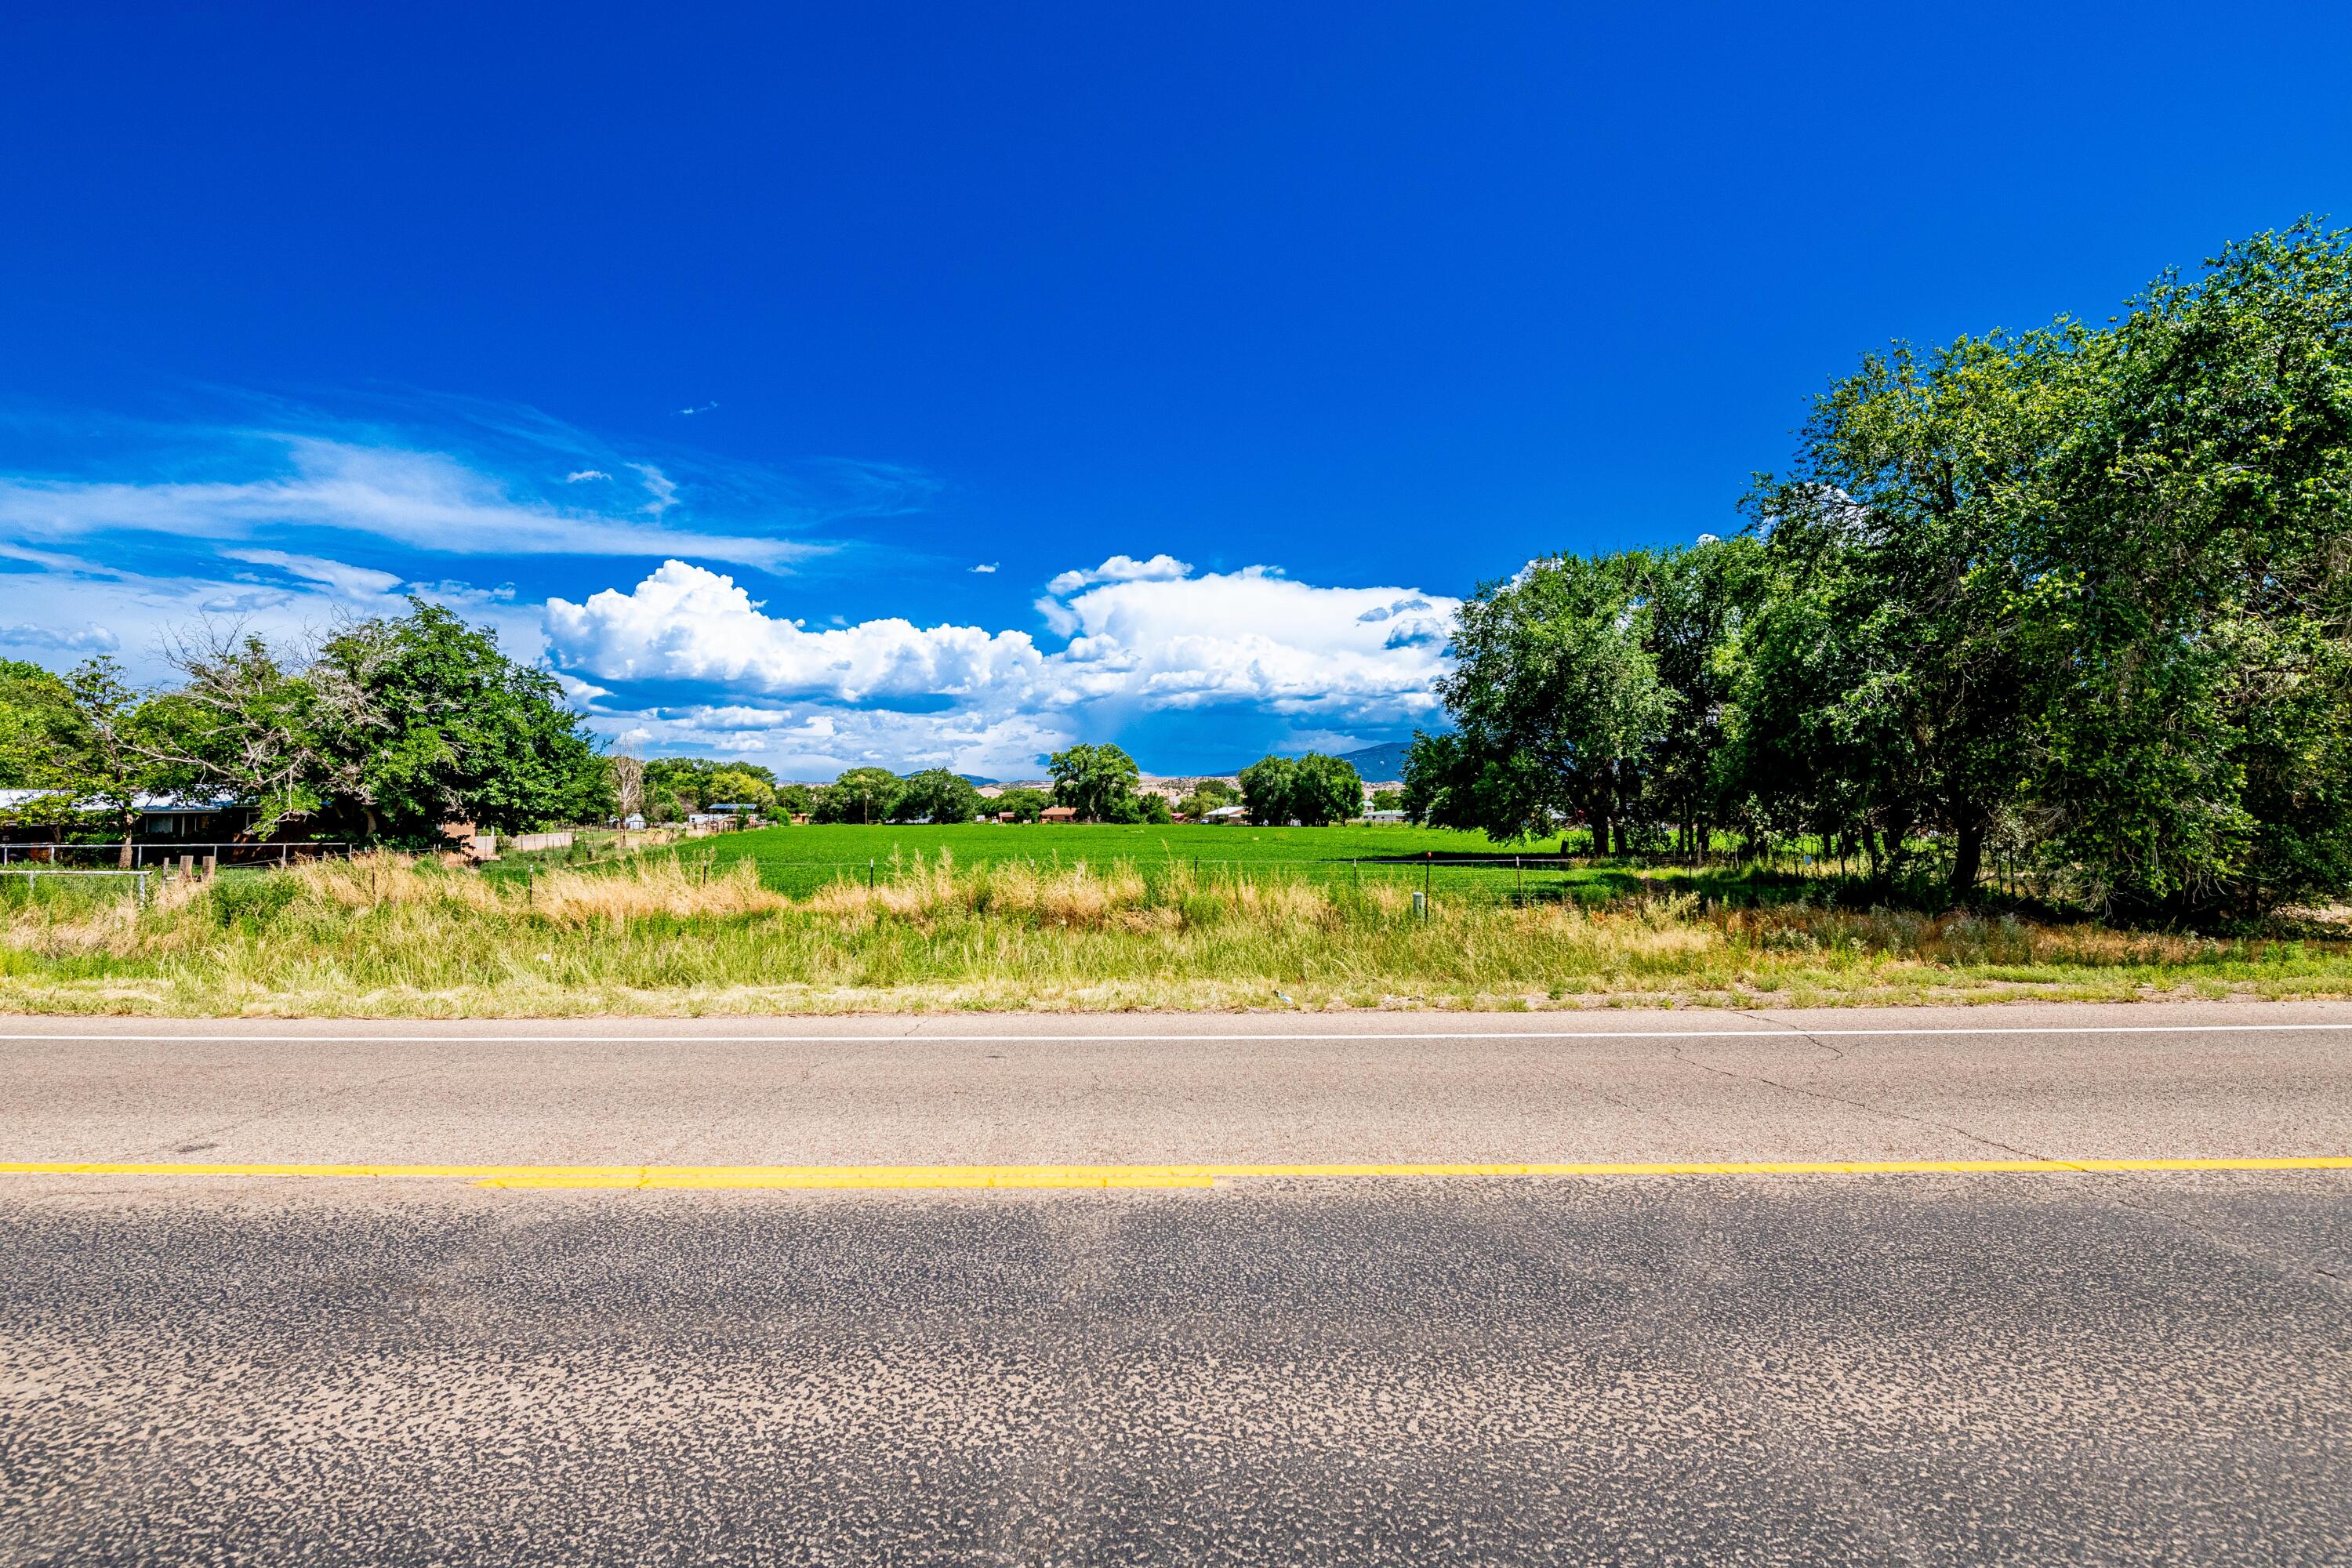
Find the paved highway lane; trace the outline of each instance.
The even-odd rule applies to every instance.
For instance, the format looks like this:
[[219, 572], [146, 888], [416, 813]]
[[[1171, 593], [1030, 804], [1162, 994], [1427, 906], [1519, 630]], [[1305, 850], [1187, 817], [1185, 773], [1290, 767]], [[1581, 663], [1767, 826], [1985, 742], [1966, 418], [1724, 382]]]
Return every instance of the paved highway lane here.
[[[14, 1562], [886, 1562], [2344, 1563], [2352, 1549], [2352, 1172], [2113, 1172], [2018, 1174], [1226, 1178], [1187, 1190], [513, 1190], [446, 1177], [0, 1175], [0, 1560]], [[56, 1163], [831, 1168], [1292, 1163], [2340, 1158], [2352, 1152], [2352, 1008], [2231, 1006], [1878, 1014], [1011, 1019], [275, 1027], [0, 1019], [0, 1161]]]

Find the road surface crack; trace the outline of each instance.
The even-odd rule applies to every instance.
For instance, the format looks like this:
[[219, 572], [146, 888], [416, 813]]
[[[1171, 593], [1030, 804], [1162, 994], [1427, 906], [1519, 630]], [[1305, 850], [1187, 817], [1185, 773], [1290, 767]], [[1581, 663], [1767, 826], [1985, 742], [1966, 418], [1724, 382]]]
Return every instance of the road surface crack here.
[[2018, 1158], [2042, 1160], [2050, 1156], [2011, 1145], [1962, 1127], [1912, 1113], [1891, 1110], [1873, 1103], [1789, 1083], [1759, 1074], [1738, 1072], [1689, 1058], [1679, 1046], [1669, 1047], [1669, 1054], [1685, 1065], [1725, 1078], [1759, 1084], [1803, 1097], [1855, 1109], [1886, 1119], [1937, 1129]]

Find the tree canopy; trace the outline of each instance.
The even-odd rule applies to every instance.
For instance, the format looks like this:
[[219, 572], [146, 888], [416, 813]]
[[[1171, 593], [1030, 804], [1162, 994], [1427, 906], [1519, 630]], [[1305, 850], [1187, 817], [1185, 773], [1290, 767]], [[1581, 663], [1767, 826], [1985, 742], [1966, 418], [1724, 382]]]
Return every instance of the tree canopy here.
[[1011, 816], [1015, 822], [1036, 822], [1042, 811], [1053, 803], [1052, 796], [1045, 791], [1015, 786], [1002, 789], [997, 795], [982, 800], [981, 808], [992, 816]]
[[326, 639], [316, 663], [323, 687], [349, 694], [324, 706], [317, 743], [336, 793], [360, 805], [373, 834], [410, 840], [430, 839], [446, 821], [471, 821], [485, 828], [509, 830], [602, 816], [607, 805], [606, 774], [577, 717], [565, 707], [554, 675], [506, 658], [487, 629], [469, 627], [444, 607], [415, 600], [406, 617], [365, 620]]
[[980, 813], [982, 801], [976, 786], [946, 768], [933, 768], [907, 775], [902, 782], [902, 791], [896, 806], [896, 815], [902, 818], [927, 818], [934, 823], [969, 823]]
[[1790, 468], [1754, 483], [1744, 536], [1683, 550], [1548, 559], [1482, 589], [1462, 608], [1444, 697], [1454, 731], [1416, 738], [1407, 771], [1407, 808], [1419, 819], [1523, 837], [1581, 819], [1602, 851], [1693, 842], [1723, 826], [1757, 837], [1811, 832], [1856, 848], [1890, 879], [1934, 871], [1954, 898], [1972, 896], [1989, 852], [2031, 867], [2098, 907], [2193, 921], [2244, 916], [2352, 885], [2352, 237], [2306, 224], [2232, 245], [2194, 278], [2162, 277], [2104, 329], [2064, 319], [2039, 330], [1872, 354], [1815, 402]]
[[1140, 771], [1131, 757], [1117, 745], [1080, 743], [1048, 757], [1055, 803], [1074, 808], [1081, 820], [1098, 822], [1133, 822], [1141, 820], [1141, 807], [1136, 794]]
[[72, 697], [62, 679], [38, 665], [15, 660], [0, 660], [0, 788], [39, 787], [55, 784], [58, 763], [71, 744], [75, 725]]
[[1269, 755], [1242, 771], [1237, 779], [1253, 820], [1262, 824], [1283, 824], [1295, 821], [1303, 826], [1322, 826], [1349, 820], [1362, 811], [1362, 784], [1355, 765], [1337, 757], [1310, 752], [1296, 759]]
[[139, 794], [168, 791], [255, 806], [266, 828], [286, 820], [397, 842], [435, 843], [446, 821], [508, 831], [602, 817], [609, 804], [609, 772], [551, 674], [507, 659], [488, 630], [468, 626], [444, 607], [412, 599], [409, 615], [358, 622], [339, 629], [312, 650], [275, 648], [259, 637], [199, 631], [178, 637], [166, 648], [180, 684], [142, 696], [110, 658], [93, 658], [59, 678], [16, 664], [0, 668], [0, 766], [31, 784], [54, 786], [129, 834]]
[[814, 816], [820, 823], [887, 823], [897, 815], [903, 786], [899, 778], [886, 768], [869, 766], [848, 769], [818, 794]]

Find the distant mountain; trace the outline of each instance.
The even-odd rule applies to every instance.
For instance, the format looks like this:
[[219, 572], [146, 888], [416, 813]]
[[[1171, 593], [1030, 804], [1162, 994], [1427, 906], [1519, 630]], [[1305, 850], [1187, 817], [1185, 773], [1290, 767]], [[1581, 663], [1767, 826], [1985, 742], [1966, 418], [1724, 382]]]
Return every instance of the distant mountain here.
[[1002, 782], [996, 779], [977, 775], [961, 773], [955, 776], [976, 787], [994, 785]]
[[1408, 744], [1404, 742], [1389, 742], [1339, 754], [1340, 759], [1354, 764], [1360, 776], [1369, 781], [1396, 780], [1402, 778]]

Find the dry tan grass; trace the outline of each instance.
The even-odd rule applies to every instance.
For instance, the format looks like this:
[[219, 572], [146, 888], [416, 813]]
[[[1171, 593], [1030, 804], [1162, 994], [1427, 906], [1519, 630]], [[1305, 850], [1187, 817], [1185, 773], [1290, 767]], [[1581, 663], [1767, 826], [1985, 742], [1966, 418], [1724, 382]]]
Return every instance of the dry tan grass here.
[[1081, 860], [1064, 866], [1041, 867], [1021, 860], [983, 864], [959, 871], [944, 849], [936, 858], [894, 870], [891, 879], [869, 885], [847, 879], [832, 883], [804, 901], [813, 913], [861, 921], [885, 919], [932, 922], [947, 918], [985, 916], [1064, 927], [1098, 927], [1116, 924], [1126, 930], [1158, 929], [1169, 900], [1187, 895], [1192, 884], [1189, 868], [1176, 868], [1152, 886], [1129, 863], [1097, 868]]
[[0, 1008], [369, 1016], [555, 1015], [983, 1007], [1572, 1006], [1629, 1002], [1730, 1005], [1979, 1000], [2021, 997], [2352, 994], [2352, 960], [2343, 941], [2261, 942], [1896, 910], [1705, 908], [1686, 896], [1590, 910], [1571, 903], [1515, 908], [1441, 900], [1427, 921], [1415, 917], [1409, 887], [1324, 885], [1279, 874], [1196, 879], [1188, 866], [958, 866], [946, 858], [898, 867], [871, 888], [845, 880], [798, 900], [760, 888], [747, 861], [720, 873], [655, 858], [506, 882], [388, 854], [167, 889], [146, 910], [94, 888], [14, 897], [0, 905]]

